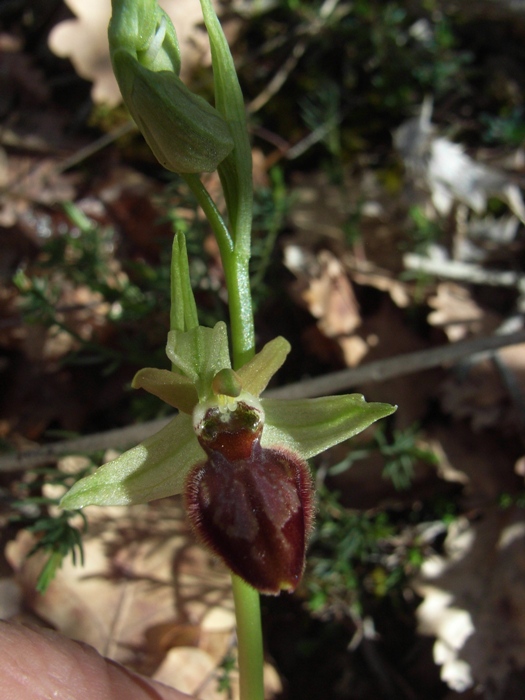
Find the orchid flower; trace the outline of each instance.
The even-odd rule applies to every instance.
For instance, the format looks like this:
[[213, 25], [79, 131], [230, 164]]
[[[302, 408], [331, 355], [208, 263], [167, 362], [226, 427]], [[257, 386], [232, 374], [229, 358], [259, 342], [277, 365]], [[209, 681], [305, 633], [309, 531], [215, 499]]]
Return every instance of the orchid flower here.
[[223, 559], [230, 569], [261, 592], [274, 593], [297, 588], [304, 566], [305, 552], [314, 512], [312, 480], [306, 460], [361, 431], [375, 421], [392, 413], [395, 407], [380, 403], [367, 403], [360, 394], [293, 400], [264, 398], [261, 394], [284, 361], [290, 349], [289, 343], [281, 336], [272, 340], [236, 373], [231, 367], [226, 325], [220, 321], [213, 329], [199, 326], [183, 331], [169, 331], [166, 352], [174, 370], [146, 368], [139, 371], [133, 381], [133, 387], [145, 389], [179, 410], [178, 415], [160, 431], [76, 483], [61, 501], [62, 508], [75, 509], [90, 505], [131, 505], [183, 493], [190, 521], [198, 537]]

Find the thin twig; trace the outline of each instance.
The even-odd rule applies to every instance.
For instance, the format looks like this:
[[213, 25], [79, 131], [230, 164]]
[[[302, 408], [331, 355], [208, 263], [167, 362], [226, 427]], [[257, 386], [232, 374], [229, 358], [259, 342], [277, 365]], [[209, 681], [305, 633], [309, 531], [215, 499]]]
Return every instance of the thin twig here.
[[61, 173], [73, 167], [78, 165], [85, 160], [114, 142], [119, 138], [138, 129], [134, 122], [130, 120], [112, 131], [101, 136], [91, 143], [80, 149], [58, 164], [56, 168], [56, 172]]
[[262, 108], [282, 87], [294, 69], [307, 48], [308, 41], [305, 39], [295, 44], [290, 55], [261, 92], [252, 100], [246, 106], [248, 113], [253, 114]]
[[319, 11], [318, 15], [311, 23], [306, 26], [304, 34], [302, 38], [295, 38], [292, 51], [288, 57], [259, 95], [252, 100], [247, 106], [247, 110], [251, 115], [261, 109], [281, 88], [294, 70], [300, 59], [304, 54], [311, 40], [318, 35], [324, 25], [334, 13], [339, 3], [339, 0], [325, 0]]
[[497, 335], [459, 342], [453, 344], [416, 352], [403, 354], [392, 358], [369, 363], [357, 368], [344, 370], [277, 389], [272, 392], [272, 397], [299, 398], [305, 396], [315, 396], [328, 395], [358, 385], [383, 381], [396, 377], [404, 376], [428, 369], [456, 362], [475, 353], [491, 352], [501, 347], [525, 343], [525, 331], [521, 331], [508, 335]]
[[87, 454], [96, 451], [117, 448], [125, 449], [147, 438], [164, 427], [174, 416], [170, 417], [133, 425], [54, 443], [32, 450], [22, 451], [15, 454], [0, 458], [0, 472], [16, 471], [30, 469], [43, 464], [54, 461], [60, 456], [72, 454]]
[[[393, 378], [456, 362], [474, 354], [491, 353], [502, 347], [525, 343], [525, 330], [506, 335], [496, 335], [406, 354], [370, 363], [354, 369], [349, 369], [310, 379], [266, 392], [264, 397], [303, 398], [326, 395], [347, 390], [360, 385], [382, 381]], [[117, 447], [125, 449], [143, 440], [163, 428], [172, 418], [165, 418], [140, 424], [52, 444], [35, 450], [26, 451], [0, 458], [0, 472], [26, 470], [53, 460], [62, 455], [85, 453]]]
[[515, 287], [521, 295], [525, 293], [525, 275], [511, 271], [501, 271], [485, 269], [473, 264], [451, 260], [437, 260], [411, 253], [404, 256], [403, 261], [406, 268], [410, 270], [421, 272], [449, 279], [461, 281], [471, 284], [481, 284], [491, 286]]

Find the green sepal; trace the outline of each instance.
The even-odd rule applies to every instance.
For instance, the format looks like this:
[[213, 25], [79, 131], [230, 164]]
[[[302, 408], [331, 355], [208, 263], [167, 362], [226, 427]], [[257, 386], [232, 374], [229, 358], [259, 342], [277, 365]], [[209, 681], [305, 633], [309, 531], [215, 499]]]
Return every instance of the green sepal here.
[[141, 388], [156, 396], [171, 406], [185, 413], [190, 415], [198, 402], [198, 395], [194, 384], [185, 376], [165, 369], [147, 368], [143, 368], [137, 372], [132, 382], [132, 386], [135, 390]]
[[177, 231], [173, 239], [170, 273], [170, 289], [171, 293], [170, 316], [170, 330], [187, 331], [198, 327], [198, 314], [194, 295], [192, 290], [185, 236], [182, 232]]
[[218, 111], [201, 97], [191, 92], [174, 72], [166, 71], [154, 72], [142, 66], [132, 54], [125, 50], [113, 52], [112, 59], [114, 69], [124, 101], [133, 118], [158, 161], [168, 170], [179, 173], [213, 172], [232, 150], [234, 145], [230, 128]]
[[78, 481], [61, 500], [60, 506], [65, 509], [76, 509], [91, 505], [128, 505], [142, 503], [177, 494], [182, 491], [187, 473], [197, 463], [205, 459], [205, 453], [199, 445], [193, 431], [191, 417], [180, 413], [165, 428], [115, 459], [98, 468], [93, 474]]
[[397, 408], [389, 404], [377, 403], [367, 403], [362, 395], [357, 394], [338, 396], [331, 396], [312, 399], [283, 400], [279, 399], [263, 399], [262, 403], [265, 413], [265, 424], [261, 442], [263, 446], [286, 447], [300, 454], [304, 459], [308, 459], [339, 443], [356, 435], [376, 421], [393, 413]]
[[231, 367], [226, 324], [222, 322], [218, 322], [213, 329], [200, 326], [186, 332], [174, 331], [169, 331], [166, 352], [174, 368], [186, 376], [195, 386], [200, 401], [206, 401], [212, 394], [212, 382], [217, 373], [222, 369]]

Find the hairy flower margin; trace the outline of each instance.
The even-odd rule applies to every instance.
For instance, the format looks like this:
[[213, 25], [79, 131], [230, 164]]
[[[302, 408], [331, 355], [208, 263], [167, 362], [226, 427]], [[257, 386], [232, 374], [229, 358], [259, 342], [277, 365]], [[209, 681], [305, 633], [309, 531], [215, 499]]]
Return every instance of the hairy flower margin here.
[[199, 326], [187, 331], [170, 331], [166, 351], [174, 371], [150, 368], [140, 369], [133, 381], [133, 387], [145, 389], [181, 411], [170, 423], [157, 433], [76, 483], [62, 499], [61, 507], [74, 510], [90, 505], [130, 505], [184, 493], [189, 517], [197, 536], [225, 561], [229, 568], [261, 592], [275, 594], [283, 590], [295, 590], [304, 568], [305, 551], [313, 517], [312, 483], [306, 460], [334, 445], [355, 435], [377, 420], [394, 412], [395, 406], [379, 403], [367, 403], [360, 394], [293, 400], [259, 397], [284, 361], [291, 347], [282, 336], [272, 340], [250, 361], [234, 373], [231, 368], [226, 325], [220, 322], [212, 329]]

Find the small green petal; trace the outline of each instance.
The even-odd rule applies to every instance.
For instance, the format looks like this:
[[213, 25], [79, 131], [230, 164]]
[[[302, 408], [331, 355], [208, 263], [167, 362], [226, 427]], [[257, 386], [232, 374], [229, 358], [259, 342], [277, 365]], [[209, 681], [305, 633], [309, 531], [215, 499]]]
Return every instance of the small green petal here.
[[212, 390], [215, 395], [224, 395], [230, 397], [238, 397], [242, 391], [242, 385], [238, 374], [233, 370], [229, 368], [222, 368], [215, 376], [212, 382]]
[[283, 337], [279, 336], [268, 343], [247, 363], [237, 371], [242, 384], [243, 390], [255, 396], [259, 396], [266, 387], [273, 376], [283, 364], [291, 348], [290, 344]]
[[205, 459], [205, 453], [199, 445], [193, 431], [191, 417], [180, 413], [165, 428], [115, 459], [102, 466], [93, 474], [78, 481], [62, 499], [60, 505], [63, 509], [76, 509], [91, 505], [128, 505], [141, 503], [181, 493], [188, 472], [192, 466]]
[[187, 414], [191, 414], [198, 401], [197, 392], [194, 385], [187, 377], [165, 369], [143, 368], [137, 372], [132, 382], [132, 387], [136, 389], [142, 388], [174, 407]]
[[281, 399], [262, 399], [261, 403], [265, 412], [266, 420], [261, 442], [263, 446], [282, 446], [297, 451], [303, 458], [308, 459], [337, 444], [356, 435], [376, 421], [393, 413], [397, 407], [388, 404], [378, 403], [367, 403], [362, 395], [358, 394], [340, 396], [333, 396], [310, 399], [287, 400]]

